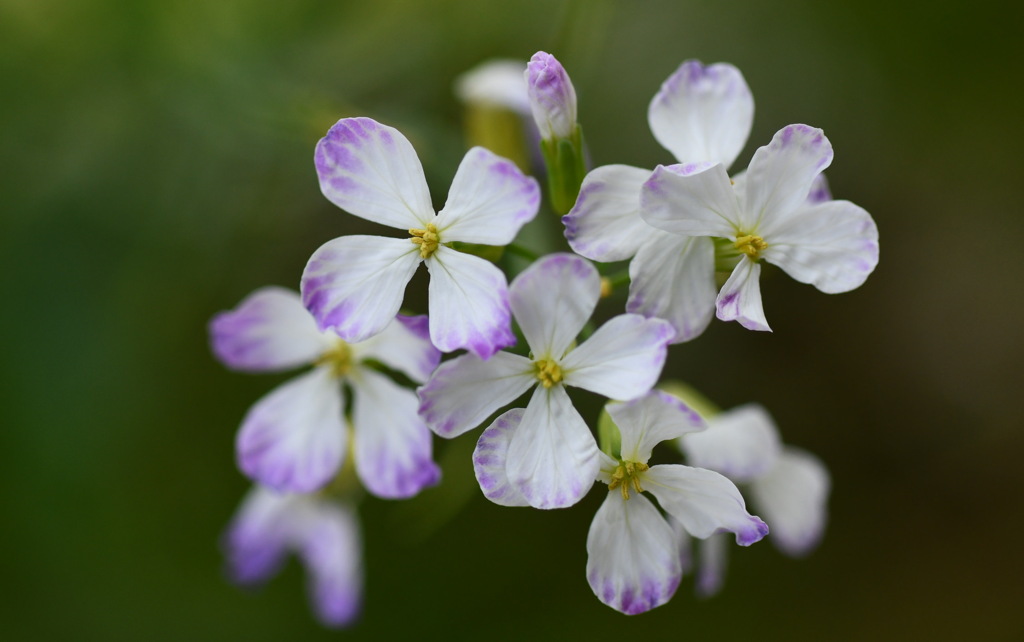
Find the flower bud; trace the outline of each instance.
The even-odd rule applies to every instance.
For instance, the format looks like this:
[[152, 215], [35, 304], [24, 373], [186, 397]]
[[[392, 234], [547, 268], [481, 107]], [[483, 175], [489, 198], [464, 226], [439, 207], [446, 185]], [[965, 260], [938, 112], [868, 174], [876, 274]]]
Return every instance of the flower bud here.
[[531, 59], [525, 73], [530, 103], [537, 126], [543, 139], [566, 139], [572, 136], [576, 128], [577, 113], [576, 94], [570, 79], [561, 64], [550, 54], [538, 51]]

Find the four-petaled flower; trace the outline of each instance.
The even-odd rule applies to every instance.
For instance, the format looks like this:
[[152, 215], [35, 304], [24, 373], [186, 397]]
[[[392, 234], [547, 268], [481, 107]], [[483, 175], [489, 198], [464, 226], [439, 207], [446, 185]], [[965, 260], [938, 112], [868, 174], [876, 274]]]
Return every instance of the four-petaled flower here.
[[716, 299], [717, 317], [725, 321], [735, 320], [750, 330], [770, 330], [762, 308], [759, 280], [762, 259], [779, 266], [797, 281], [812, 284], [825, 293], [847, 292], [863, 284], [878, 262], [878, 231], [869, 213], [849, 201], [815, 199], [818, 178], [834, 157], [831, 144], [820, 129], [798, 124], [780, 129], [770, 144], [756, 151], [745, 174], [731, 181], [723, 164], [657, 167], [641, 190], [641, 217], [649, 224], [666, 231], [688, 237], [713, 237], [725, 240], [739, 260]]
[[[659, 443], [706, 427], [699, 415], [676, 398], [659, 391], [655, 391], [628, 403], [610, 403], [606, 408], [621, 433], [621, 448], [618, 460], [600, 452], [601, 465], [596, 479], [608, 485], [608, 493], [592, 522], [587, 539], [587, 579], [596, 596], [606, 604], [626, 614], [642, 613], [668, 601], [677, 588], [684, 570], [679, 538], [666, 518], [643, 493], [651, 492], [667, 514], [692, 536], [705, 539], [718, 532], [733, 532], [739, 545], [749, 545], [763, 538], [769, 530], [763, 521], [747, 512], [742, 496], [732, 481], [714, 471], [673, 464], [648, 466], [653, 448]], [[528, 503], [504, 474], [504, 462], [510, 454], [511, 442], [523, 419], [523, 410], [515, 409], [504, 414], [483, 433], [474, 456], [477, 479], [490, 485], [492, 500], [507, 506], [521, 506]]]
[[[633, 258], [629, 267], [630, 283], [626, 311], [667, 320], [677, 329], [676, 342], [690, 341], [700, 335], [710, 322], [715, 308], [715, 249], [710, 239], [669, 233], [647, 224], [640, 216], [641, 187], [650, 177], [652, 171], [625, 165], [606, 165], [593, 170], [585, 178], [573, 209], [562, 218], [567, 240], [574, 251], [595, 261], [610, 262]], [[683, 164], [718, 162], [730, 167], [742, 149], [752, 126], [754, 107], [752, 95], [740, 71], [731, 65], [722, 63], [705, 66], [694, 59], [683, 63], [664, 83], [649, 105], [648, 120], [653, 136]]]
[[341, 627], [348, 625], [358, 616], [361, 608], [363, 583], [362, 546], [359, 525], [355, 510], [347, 504], [335, 502], [319, 495], [278, 494], [257, 484], [247, 495], [232, 521], [223, 540], [229, 574], [234, 582], [244, 585], [261, 584], [277, 572], [289, 552], [296, 553], [307, 568], [310, 598], [319, 620], [328, 626]]
[[303, 493], [318, 489], [331, 480], [343, 462], [349, 442], [342, 382], [353, 388], [353, 434], [351, 438], [356, 471], [364, 486], [378, 497], [406, 498], [439, 481], [440, 471], [432, 459], [431, 434], [417, 414], [417, 395], [364, 363], [373, 359], [408, 376], [415, 382], [424, 382], [440, 361], [440, 352], [427, 340], [427, 317], [397, 317], [379, 334], [361, 343], [348, 344], [331, 331], [321, 332], [295, 292], [283, 288], [269, 287], [252, 292], [236, 309], [217, 315], [209, 325], [214, 354], [226, 365], [237, 370], [256, 372], [284, 370], [306, 364], [315, 364], [310, 371], [286, 382], [256, 402], [247, 414], [237, 436], [238, 465], [251, 478], [278, 491]]
[[[827, 520], [827, 503], [830, 487], [829, 472], [818, 458], [804, 450], [782, 444], [775, 424], [768, 412], [760, 405], [748, 404], [715, 415], [707, 419], [708, 429], [699, 433], [685, 435], [677, 441], [689, 464], [717, 471], [749, 490], [752, 504], [757, 507], [772, 530], [771, 542], [782, 552], [793, 557], [801, 557], [811, 552], [821, 540]], [[716, 537], [701, 543], [698, 559], [698, 591], [705, 595], [712, 595], [718, 591], [723, 582], [727, 547]]]
[[[646, 394], [658, 379], [674, 331], [666, 321], [627, 314], [612, 318], [576, 348], [573, 343], [595, 309], [601, 291], [598, 271], [586, 260], [571, 254], [554, 254], [541, 259], [515, 278], [510, 289], [512, 311], [531, 350], [530, 358], [502, 351], [486, 362], [469, 353], [442, 364], [420, 390], [420, 412], [429, 427], [442, 437], [454, 437], [480, 424], [499, 408], [511, 402], [531, 388], [536, 388], [510, 441], [505, 467], [508, 480], [531, 506], [545, 509], [573, 505], [591, 488], [600, 464], [595, 439], [569, 398], [564, 386], [577, 386], [613, 399], [629, 400]], [[494, 499], [485, 479], [480, 481], [485, 494]]]
[[535, 180], [522, 174], [515, 164], [479, 146], [468, 151], [456, 172], [445, 207], [435, 215], [420, 161], [408, 140], [399, 131], [368, 118], [347, 118], [334, 125], [316, 147], [315, 162], [322, 192], [330, 201], [358, 217], [409, 232], [406, 239], [351, 234], [328, 242], [314, 252], [306, 267], [301, 281], [302, 299], [322, 329], [332, 329], [345, 341], [360, 342], [381, 331], [397, 315], [406, 287], [420, 263], [425, 262], [430, 275], [428, 312], [431, 342], [445, 353], [464, 347], [484, 359], [515, 341], [510, 328], [507, 283], [503, 272], [484, 259], [452, 249], [453, 242], [503, 246], [511, 242], [522, 226], [537, 214], [540, 191]]

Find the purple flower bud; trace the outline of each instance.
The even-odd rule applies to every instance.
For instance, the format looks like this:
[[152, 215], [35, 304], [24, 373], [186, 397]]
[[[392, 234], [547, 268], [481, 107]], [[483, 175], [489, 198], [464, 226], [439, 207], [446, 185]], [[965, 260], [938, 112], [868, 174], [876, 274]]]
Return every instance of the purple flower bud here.
[[543, 52], [536, 52], [528, 64], [525, 74], [530, 102], [535, 121], [544, 139], [569, 138], [575, 129], [577, 118], [576, 94], [570, 79], [561, 64], [550, 54]]

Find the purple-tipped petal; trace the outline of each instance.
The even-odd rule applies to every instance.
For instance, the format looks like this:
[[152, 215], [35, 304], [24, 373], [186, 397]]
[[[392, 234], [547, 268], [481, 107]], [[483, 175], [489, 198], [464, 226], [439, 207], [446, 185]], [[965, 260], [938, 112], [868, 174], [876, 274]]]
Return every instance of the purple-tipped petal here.
[[567, 253], [558, 253], [546, 256], [534, 263], [515, 278], [510, 287], [510, 302], [513, 313], [535, 358], [547, 358], [560, 359], [590, 318], [600, 296], [600, 277], [593, 265], [583, 258]]
[[479, 257], [460, 252], [441, 246], [426, 263], [431, 276], [429, 287], [429, 329], [432, 343], [444, 353], [465, 348], [485, 360], [498, 351], [515, 344], [515, 336], [511, 329], [508, 287], [504, 274], [493, 264]]
[[779, 223], [796, 211], [807, 199], [816, 177], [831, 164], [833, 156], [832, 146], [821, 129], [798, 124], [788, 126], [776, 133], [769, 145], [760, 148], [755, 152], [747, 171], [745, 209], [739, 228], [745, 232], [752, 233], [762, 225], [768, 227]]
[[501, 246], [511, 243], [523, 225], [535, 217], [539, 208], [540, 190], [536, 180], [523, 174], [512, 161], [501, 157], [482, 147], [475, 147], [467, 152], [454, 178], [445, 207], [440, 211], [434, 222], [444, 242], [456, 241]]
[[763, 255], [765, 260], [780, 267], [796, 280], [810, 284], [827, 293], [839, 293], [849, 291], [861, 286], [877, 265], [879, 257], [878, 230], [869, 213], [853, 203], [833, 200], [799, 209], [796, 213], [770, 228], [766, 226], [764, 233], [769, 245]]
[[639, 493], [625, 501], [616, 489], [610, 492], [594, 517], [587, 537], [587, 580], [598, 599], [620, 612], [631, 615], [647, 611], [667, 602], [677, 589], [682, 573], [676, 539], [670, 526], [650, 501]]
[[737, 483], [747, 482], [759, 477], [775, 466], [781, 450], [781, 443], [776, 426], [765, 409], [757, 404], [748, 404], [716, 415], [708, 421], [708, 429], [700, 434], [688, 435], [680, 439], [679, 445], [687, 457], [687, 463], [696, 467], [709, 469], [721, 473]]
[[238, 464], [242, 471], [251, 478], [277, 491], [302, 493], [317, 490], [331, 479], [342, 462], [346, 445], [346, 429], [342, 415], [343, 403], [340, 383], [327, 367], [319, 367], [281, 385], [255, 403], [244, 419], [236, 440]]
[[332, 329], [345, 341], [355, 343], [363, 341], [383, 330], [394, 319], [403, 300], [405, 288], [421, 261], [417, 247], [407, 239], [394, 239], [371, 236], [353, 235], [338, 238], [326, 243], [316, 250], [309, 260], [302, 276], [301, 287], [303, 302], [322, 329]]
[[500, 416], [481, 434], [473, 455], [474, 472], [483, 494], [494, 503], [504, 506], [529, 506], [529, 502], [523, 496], [509, 481], [506, 471], [507, 453], [512, 434], [521, 421], [525, 409], [517, 408], [508, 411]]
[[284, 370], [313, 362], [332, 342], [319, 331], [313, 318], [303, 306], [299, 295], [293, 291], [278, 287], [266, 287], [255, 291], [247, 297], [233, 310], [218, 314], [211, 320], [209, 328], [212, 349], [220, 361], [230, 368], [245, 371], [267, 371]]
[[602, 326], [582, 344], [566, 356], [561, 363], [565, 384], [586, 389], [612, 399], [629, 400], [645, 395], [656, 383], [667, 355], [667, 346], [675, 335], [675, 331], [668, 322], [658, 319], [645, 319], [639, 315], [625, 314], [613, 318]]
[[799, 557], [807, 554], [817, 546], [824, 532], [827, 520], [827, 503], [831, 485], [828, 472], [823, 463], [815, 456], [800, 449], [785, 447], [774, 468], [751, 484], [752, 498], [771, 526], [773, 543], [783, 552], [791, 556]]
[[482, 423], [495, 411], [514, 400], [538, 382], [533, 363], [524, 357], [506, 352], [499, 352], [485, 362], [473, 354], [466, 354], [441, 364], [426, 383], [417, 390], [420, 401], [419, 412], [429, 428], [440, 436], [448, 438], [458, 436]]
[[579, 195], [573, 208], [562, 219], [565, 229], [565, 236], [574, 252], [596, 261], [609, 262], [629, 259], [645, 246], [658, 232], [640, 218], [640, 194], [643, 184], [651, 175], [651, 171], [624, 165], [610, 165], [597, 168], [586, 175], [580, 188]]
[[641, 192], [641, 217], [648, 224], [665, 231], [685, 236], [699, 236], [732, 237], [743, 216], [739, 198], [723, 165], [691, 164], [692, 165], [658, 166], [643, 186]]
[[338, 628], [351, 624], [358, 616], [361, 610], [363, 583], [362, 546], [359, 524], [354, 511], [348, 507], [317, 501], [305, 516], [302, 532], [296, 534], [296, 546], [307, 568], [309, 591], [313, 607], [318, 619], [327, 626]]
[[337, 122], [317, 144], [315, 154], [315, 164], [322, 192], [332, 203], [359, 217], [399, 229], [421, 228], [434, 219], [434, 212], [421, 164], [411, 144], [398, 130], [364, 117], [343, 119]]
[[771, 331], [763, 311], [759, 282], [761, 267], [760, 263], [746, 258], [741, 258], [719, 293], [716, 301], [717, 317], [724, 321], [736, 321], [749, 330], [764, 331]]
[[746, 143], [753, 122], [754, 104], [750, 90], [741, 73], [732, 65], [721, 63], [705, 66], [695, 59], [684, 62], [663, 84], [651, 103], [648, 112], [648, 120], [654, 137], [680, 161], [709, 161], [721, 163], [727, 167], [732, 164]]
[[276, 493], [257, 485], [250, 490], [233, 518], [223, 538], [223, 545], [229, 577], [238, 584], [247, 585], [262, 583], [277, 572], [283, 562], [288, 549], [290, 535], [287, 514], [291, 496]]
[[709, 598], [717, 594], [723, 588], [728, 562], [728, 537], [723, 534], [715, 534], [698, 542], [698, 564], [696, 582], [696, 593], [702, 597]]
[[718, 531], [734, 532], [738, 545], [747, 546], [763, 538], [768, 532], [768, 528], [762, 520], [748, 513], [743, 498], [733, 482], [713, 471], [679, 465], [655, 465], [644, 473], [642, 478], [643, 488], [654, 495], [663, 509], [677, 519], [692, 536], [703, 539]]
[[650, 458], [653, 448], [663, 441], [672, 440], [691, 432], [703, 431], [706, 425], [703, 419], [692, 409], [679, 399], [662, 391], [654, 390], [643, 396], [628, 403], [610, 403], [605, 407], [621, 433], [621, 459], [631, 461], [646, 463]]
[[703, 237], [684, 237], [659, 230], [649, 243], [642, 246], [629, 267], [630, 277], [629, 296], [626, 307], [627, 312], [639, 314], [647, 318], [660, 318], [670, 322], [676, 331], [673, 343], [689, 341], [700, 335], [707, 327], [714, 316], [716, 296], [714, 246], [710, 239]]
[[432, 459], [432, 435], [418, 414], [418, 399], [413, 391], [399, 386], [383, 375], [368, 369], [362, 369], [349, 379], [353, 389], [353, 422], [356, 471], [365, 487], [376, 496], [387, 498], [407, 498], [415, 495], [424, 488], [435, 485], [439, 481], [441, 472]]
[[427, 315], [411, 316], [398, 315], [383, 331], [367, 340], [352, 346], [353, 356], [355, 360], [375, 359], [389, 367], [402, 372], [415, 382], [422, 383], [426, 381], [440, 363], [441, 353], [430, 341], [428, 319]]
[[577, 115], [577, 104], [575, 91], [567, 73], [555, 57], [545, 52], [537, 52], [531, 59], [524, 74], [527, 82], [527, 91], [535, 121], [542, 137], [546, 139], [570, 137], [576, 127]]
[[507, 454], [506, 469], [509, 481], [533, 507], [544, 509], [563, 508], [575, 504], [589, 491], [597, 476], [599, 468], [599, 450], [592, 434], [561, 385], [550, 388], [537, 387], [518, 426], [512, 435]]

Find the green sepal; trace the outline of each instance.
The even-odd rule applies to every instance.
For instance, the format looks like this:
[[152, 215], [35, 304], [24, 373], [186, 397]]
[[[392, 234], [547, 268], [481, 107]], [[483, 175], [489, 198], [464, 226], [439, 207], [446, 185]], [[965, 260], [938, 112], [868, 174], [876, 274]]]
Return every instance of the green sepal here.
[[606, 409], [602, 409], [601, 413], [598, 420], [598, 437], [600, 449], [606, 454], [615, 459], [619, 459], [621, 450], [621, 433], [609, 414]]
[[545, 140], [541, 140], [541, 147], [547, 168], [549, 193], [553, 210], [560, 216], [569, 212], [575, 203], [583, 179], [586, 173], [582, 129], [578, 124], [569, 138]]
[[461, 252], [477, 256], [493, 263], [497, 263], [503, 255], [504, 251], [504, 247], [454, 241], [445, 245]]

